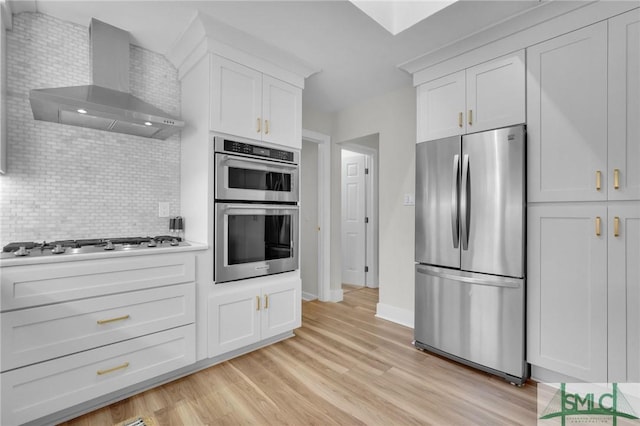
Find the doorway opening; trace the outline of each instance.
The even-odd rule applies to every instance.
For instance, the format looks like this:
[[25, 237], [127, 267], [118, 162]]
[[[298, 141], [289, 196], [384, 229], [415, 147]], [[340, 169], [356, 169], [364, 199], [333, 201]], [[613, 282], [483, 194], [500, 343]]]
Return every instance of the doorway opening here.
[[300, 270], [302, 285], [302, 299], [327, 301], [331, 300], [330, 281], [330, 175], [330, 136], [323, 134], [303, 129], [300, 168]]
[[341, 264], [342, 288], [343, 292], [365, 287], [374, 288], [378, 287], [378, 157], [378, 134], [373, 134], [341, 143]]

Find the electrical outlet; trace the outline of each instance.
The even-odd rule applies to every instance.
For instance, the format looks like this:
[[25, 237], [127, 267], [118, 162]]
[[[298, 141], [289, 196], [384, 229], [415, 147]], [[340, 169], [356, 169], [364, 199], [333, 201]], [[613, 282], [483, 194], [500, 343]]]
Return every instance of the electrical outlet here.
[[169, 217], [170, 213], [170, 203], [168, 202], [159, 202], [158, 205], [158, 217]]

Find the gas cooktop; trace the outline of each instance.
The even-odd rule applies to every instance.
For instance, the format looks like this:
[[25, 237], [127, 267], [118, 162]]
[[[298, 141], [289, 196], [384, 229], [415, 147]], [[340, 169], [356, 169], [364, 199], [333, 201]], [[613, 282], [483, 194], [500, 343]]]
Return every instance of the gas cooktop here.
[[97, 239], [62, 240], [50, 242], [12, 242], [3, 247], [1, 258], [43, 256], [73, 254], [92, 253], [115, 251], [136, 250], [136, 249], [179, 246], [188, 246], [189, 244], [183, 241], [180, 237], [165, 235], [162, 236], [148, 237], [129, 237], [119, 238]]

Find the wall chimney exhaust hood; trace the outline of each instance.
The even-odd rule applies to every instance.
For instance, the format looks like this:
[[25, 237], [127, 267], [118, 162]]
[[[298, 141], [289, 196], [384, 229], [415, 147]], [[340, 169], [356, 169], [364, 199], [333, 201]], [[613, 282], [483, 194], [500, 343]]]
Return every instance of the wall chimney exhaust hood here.
[[92, 85], [42, 89], [34, 89], [30, 91], [30, 100], [34, 119], [158, 139], [164, 139], [180, 131], [185, 126], [184, 122], [145, 102], [129, 93], [129, 33], [100, 21], [92, 18], [90, 26]]

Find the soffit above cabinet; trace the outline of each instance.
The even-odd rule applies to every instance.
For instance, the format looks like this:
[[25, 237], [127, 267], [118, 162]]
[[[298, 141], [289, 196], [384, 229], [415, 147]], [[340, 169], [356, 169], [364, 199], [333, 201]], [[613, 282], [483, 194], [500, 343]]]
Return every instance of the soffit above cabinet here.
[[198, 13], [189, 26], [167, 54], [168, 59], [177, 67], [181, 79], [206, 53], [214, 53], [256, 69], [267, 74], [285, 81], [298, 87], [304, 88], [304, 79], [320, 71], [301, 59], [283, 50], [249, 34], [221, 22], [203, 13]]

